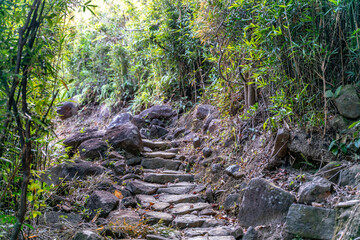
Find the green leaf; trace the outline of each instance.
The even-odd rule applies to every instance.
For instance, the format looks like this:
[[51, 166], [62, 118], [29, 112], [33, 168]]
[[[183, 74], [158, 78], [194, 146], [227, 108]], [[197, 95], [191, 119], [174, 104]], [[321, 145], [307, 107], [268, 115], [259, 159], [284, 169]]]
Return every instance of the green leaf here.
[[339, 86], [335, 92], [334, 97], [335, 98], [337, 98], [339, 95], [342, 88], [342, 86], [341, 86], [340, 87]]
[[325, 97], [328, 98], [332, 98], [334, 95], [331, 90], [327, 90], [325, 93]]

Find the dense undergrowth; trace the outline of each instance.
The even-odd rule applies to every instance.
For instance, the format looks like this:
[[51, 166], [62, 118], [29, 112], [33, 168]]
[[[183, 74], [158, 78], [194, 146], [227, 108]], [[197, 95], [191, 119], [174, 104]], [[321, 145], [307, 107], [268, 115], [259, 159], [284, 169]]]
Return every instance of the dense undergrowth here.
[[0, 232], [13, 224], [23, 222], [24, 215], [15, 220], [14, 211], [24, 214], [27, 197], [32, 201], [31, 214], [26, 218], [36, 217], [43, 203], [39, 182], [31, 181], [48, 163], [51, 155], [48, 145], [52, 137], [51, 121], [54, 117], [53, 107], [59, 102], [75, 96], [84, 104], [91, 102], [112, 105], [120, 101], [129, 103], [134, 113], [157, 103], [169, 103], [181, 111], [186, 111], [199, 102], [211, 103], [219, 107], [224, 117], [241, 115], [244, 121], [261, 112], [261, 121], [265, 128], [277, 129], [285, 122], [311, 129], [326, 131], [327, 120], [335, 111], [331, 99], [345, 83], [360, 87], [360, 2], [356, 0], [294, 0], [288, 1], [244, 0], [161, 0], [85, 1], [14, 1], [0, 0], [0, 119], [0, 158]]

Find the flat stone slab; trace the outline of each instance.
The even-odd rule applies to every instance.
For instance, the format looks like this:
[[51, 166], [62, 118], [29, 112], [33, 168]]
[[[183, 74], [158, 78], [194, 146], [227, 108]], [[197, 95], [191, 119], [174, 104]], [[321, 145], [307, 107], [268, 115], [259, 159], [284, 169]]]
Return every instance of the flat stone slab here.
[[175, 183], [169, 183], [168, 182], [167, 187], [195, 187], [196, 185], [195, 183], [191, 182], [179, 182]]
[[135, 224], [139, 222], [140, 221], [140, 217], [139, 214], [134, 211], [130, 210], [117, 210], [119, 211], [115, 211], [111, 212], [108, 218], [109, 219], [109, 223], [110, 225], [113, 224], [116, 226], [116, 225], [121, 224], [121, 226], [124, 222], [124, 221], [128, 224]]
[[178, 181], [183, 182], [193, 182], [194, 180], [194, 175], [190, 174], [174, 174], [168, 173], [170, 174], [162, 173], [145, 173], [144, 176], [144, 181], [153, 183], [157, 183], [164, 184], [166, 183]]
[[139, 194], [140, 195], [136, 195], [136, 201], [140, 204], [142, 208], [146, 208], [150, 206], [151, 205], [153, 205], [158, 202], [154, 197], [149, 195], [145, 195]]
[[162, 168], [170, 170], [177, 170], [179, 167], [181, 163], [181, 161], [173, 160], [169, 160], [161, 158], [146, 158], [141, 161], [141, 166], [145, 168], [146, 169], [160, 169]]
[[176, 157], [176, 154], [171, 152], [146, 152], [142, 154], [144, 155], [142, 156], [149, 158], [158, 158], [171, 159]]
[[192, 186], [187, 186], [185, 187], [171, 187], [158, 189], [157, 193], [159, 194], [163, 193], [168, 194], [176, 194], [174, 195], [186, 194], [190, 192], [194, 187]]
[[204, 223], [206, 220], [206, 218], [204, 218], [193, 215], [187, 214], [189, 215], [177, 216], [173, 222], [173, 226], [181, 229], [188, 228], [192, 228], [201, 227]]
[[195, 203], [204, 202], [204, 200], [202, 196], [198, 194], [194, 195], [194, 194], [173, 195], [169, 195], [165, 194], [159, 197], [158, 200], [162, 202], [166, 202], [171, 204], [182, 203]]
[[184, 238], [187, 240], [235, 240], [237, 239], [233, 236], [208, 236], [210, 237], [206, 236], [197, 236], [199, 237]]
[[152, 207], [153, 210], [158, 211], [162, 211], [169, 207], [171, 204], [163, 202], [156, 202]]
[[190, 213], [194, 211], [200, 211], [206, 208], [212, 207], [211, 206], [211, 205], [207, 203], [178, 203], [180, 204], [176, 204], [170, 211], [172, 214], [177, 215], [182, 215]]
[[153, 149], [159, 149], [164, 150], [170, 148], [171, 148], [171, 144], [169, 142], [153, 141], [146, 139], [142, 139], [143, 145], [145, 147], [147, 147]]
[[305, 238], [318, 239], [332, 239], [335, 227], [335, 212], [333, 209], [319, 208], [305, 205], [297, 204], [292, 204], [289, 209], [286, 219], [286, 231], [295, 235], [298, 235]]
[[162, 185], [145, 182], [138, 180], [127, 180], [126, 183], [126, 188], [131, 192], [134, 194], [144, 194], [149, 195], [157, 193], [155, 192], [160, 188], [165, 186]]
[[209, 228], [204, 228], [206, 227], [198, 228], [188, 228], [183, 231], [185, 237], [192, 237], [207, 236], [205, 237], [212, 236], [232, 236], [236, 239], [242, 236], [243, 236], [243, 229], [239, 226], [219, 226], [221, 227]]
[[156, 224], [160, 222], [161, 222], [166, 225], [168, 225], [172, 222], [174, 218], [171, 214], [162, 212], [148, 211], [144, 216], [147, 221], [147, 223], [153, 225], [151, 224]]

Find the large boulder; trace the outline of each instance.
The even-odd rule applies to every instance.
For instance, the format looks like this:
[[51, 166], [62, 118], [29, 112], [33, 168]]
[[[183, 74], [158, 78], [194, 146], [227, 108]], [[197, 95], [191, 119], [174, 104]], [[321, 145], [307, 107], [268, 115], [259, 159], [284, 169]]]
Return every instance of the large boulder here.
[[303, 131], [297, 131], [291, 133], [291, 138], [288, 144], [288, 149], [292, 156], [295, 156], [298, 162], [304, 162], [304, 160], [311, 161], [315, 161], [319, 162], [326, 163], [333, 161], [335, 157], [332, 153], [328, 151], [328, 146], [330, 145], [330, 141], [324, 140], [321, 134], [315, 133], [309, 134]]
[[79, 149], [80, 157], [83, 159], [88, 159], [95, 160], [93, 159], [103, 158], [105, 155], [106, 150], [107, 152], [108, 147], [106, 143], [99, 138], [95, 138], [97, 139], [91, 139], [84, 141], [81, 145], [80, 143]]
[[334, 233], [335, 227], [335, 211], [331, 209], [320, 208], [298, 204], [293, 204], [290, 208], [287, 215], [286, 220], [286, 231], [292, 234], [297, 235], [301, 237], [313, 239], [324, 239], [328, 240], [332, 239]]
[[360, 99], [355, 88], [351, 85], [345, 85], [341, 90], [337, 98], [334, 99], [335, 104], [338, 110], [341, 115], [347, 118], [354, 119], [356, 119], [360, 117]]
[[286, 215], [289, 208], [296, 198], [293, 195], [265, 180], [260, 178], [257, 178], [250, 180], [247, 186], [243, 191], [243, 194], [239, 208], [239, 213], [238, 218], [240, 224], [247, 227], [252, 226], [256, 226], [282, 222]]
[[107, 217], [111, 211], [115, 209], [118, 205], [119, 204], [119, 200], [116, 196], [111, 193], [105, 191], [101, 191], [95, 190], [90, 196], [86, 203], [85, 207], [90, 210], [89, 215], [90, 219], [91, 219], [98, 214], [98, 210], [100, 212], [98, 216], [101, 217]]
[[107, 129], [109, 129], [120, 126], [124, 124], [131, 123], [133, 117], [130, 113], [126, 112], [125, 113], [121, 113], [114, 117], [113, 119], [108, 126]]
[[65, 146], [66, 147], [78, 148], [80, 144], [87, 140], [97, 138], [101, 138], [104, 136], [105, 132], [106, 131], [99, 130], [95, 128], [93, 129], [87, 129], [86, 131], [73, 134], [72, 136], [64, 140], [63, 143]]
[[321, 202], [325, 200], [331, 193], [330, 194], [331, 188], [331, 182], [321, 177], [317, 177], [313, 180], [305, 183], [300, 186], [298, 193], [299, 198], [298, 202], [303, 203], [307, 203], [309, 204], [313, 202]]
[[57, 113], [62, 120], [69, 118], [77, 114], [78, 108], [76, 103], [72, 101], [68, 101], [66, 102], [60, 103], [58, 107], [57, 108]]
[[342, 172], [340, 175], [340, 177], [339, 182], [341, 186], [347, 186], [347, 185], [355, 187], [360, 188], [360, 164], [356, 164], [351, 167], [347, 169], [342, 170]]
[[176, 114], [176, 112], [168, 105], [157, 105], [155, 106], [154, 106], [141, 112], [138, 116], [139, 118], [144, 119], [152, 120], [155, 119], [168, 120], [175, 116]]
[[102, 167], [86, 161], [77, 160], [76, 162], [72, 163], [64, 163], [56, 166], [47, 170], [45, 174], [42, 175], [42, 179], [48, 184], [53, 184], [57, 185], [63, 181], [68, 181], [76, 179], [85, 179], [89, 176], [94, 176], [102, 174], [104, 172], [104, 168]]
[[128, 124], [121, 125], [107, 130], [103, 139], [103, 140], [108, 141], [111, 146], [115, 148], [119, 148], [133, 154], [138, 154], [142, 151], [143, 147], [141, 136], [138, 128], [134, 125], [130, 123], [126, 123]]
[[214, 106], [207, 104], [202, 104], [197, 107], [195, 111], [195, 117], [198, 119], [203, 120], [209, 116], [212, 113], [216, 111], [216, 108]]

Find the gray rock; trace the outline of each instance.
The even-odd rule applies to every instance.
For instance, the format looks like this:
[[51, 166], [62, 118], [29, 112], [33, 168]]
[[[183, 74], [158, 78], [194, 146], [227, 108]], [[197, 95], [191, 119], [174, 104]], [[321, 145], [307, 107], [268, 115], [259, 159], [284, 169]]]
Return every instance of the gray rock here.
[[86, 203], [85, 207], [90, 210], [90, 218], [93, 218], [96, 214], [97, 216], [97, 211], [100, 211], [99, 217], [107, 217], [109, 213], [113, 210], [118, 206], [119, 200], [116, 196], [111, 193], [104, 191], [94, 191], [90, 196]]
[[156, 204], [158, 202], [153, 196], [147, 195], [138, 194], [137, 196], [136, 194], [136, 199], [139, 204], [140, 204], [142, 208], [146, 208], [151, 206], [152, 205]]
[[141, 166], [142, 166], [146, 169], [158, 169], [163, 168], [169, 170], [178, 170], [179, 167], [181, 163], [181, 161], [173, 160], [169, 160], [161, 158], [150, 158], [148, 159], [146, 158], [141, 161]]
[[74, 237], [73, 240], [100, 240], [102, 239], [97, 233], [93, 232], [90, 230], [82, 230], [81, 232], [77, 232]]
[[240, 225], [247, 226], [245, 227], [252, 226], [264, 225], [272, 223], [278, 223], [282, 221], [286, 215], [289, 208], [295, 199], [293, 195], [274, 185], [263, 179], [259, 178], [256, 178], [251, 180], [244, 191], [239, 208], [239, 213], [238, 217]]
[[205, 192], [206, 198], [209, 203], [214, 203], [215, 201], [215, 195], [212, 189], [209, 187]]
[[190, 213], [194, 211], [200, 211], [206, 208], [212, 207], [211, 206], [211, 205], [207, 203], [178, 203], [180, 204], [176, 204], [169, 212], [175, 215], [182, 215]]
[[86, 161], [77, 160], [76, 162], [72, 163], [64, 163], [56, 166], [49, 169], [43, 174], [41, 178], [49, 185], [53, 184], [56, 185], [60, 184], [63, 181], [70, 181], [75, 179], [79, 179], [83, 180], [90, 176], [96, 176], [101, 174], [104, 172], [104, 168], [102, 167]]
[[142, 158], [140, 157], [133, 157], [135, 158], [130, 158], [126, 160], [126, 164], [129, 166], [131, 166], [140, 165], [140, 164], [142, 160]]
[[341, 186], [345, 186], [347, 185], [357, 187], [360, 189], [360, 164], [356, 164], [351, 167], [347, 169], [342, 170], [341, 177], [339, 180], [340, 187]]
[[126, 165], [124, 160], [118, 160], [120, 161], [116, 161], [114, 165], [113, 164], [112, 168], [114, 172], [117, 176], [121, 176], [125, 174], [126, 170]]
[[321, 177], [317, 177], [312, 180], [313, 181], [307, 182], [305, 183], [300, 186], [298, 193], [299, 198], [298, 201], [300, 203], [307, 203], [309, 204], [313, 202], [321, 202], [325, 200], [330, 194], [331, 188], [331, 182]]
[[188, 215], [177, 216], [173, 222], [173, 226], [181, 229], [188, 228], [192, 228], [201, 227], [206, 220], [206, 218], [200, 217], [196, 217], [198, 216], [188, 214]]
[[208, 147], [206, 147], [202, 149], [203, 156], [206, 158], [210, 157], [213, 151]]
[[297, 204], [293, 204], [290, 208], [286, 218], [286, 231], [295, 235], [298, 235], [305, 238], [318, 239], [332, 239], [335, 228], [335, 211], [331, 209], [319, 208], [303, 205]]
[[133, 154], [139, 154], [142, 150], [143, 149], [142, 140], [138, 129], [135, 125], [127, 123], [111, 129], [107, 130], [103, 139], [106, 141], [108, 141], [111, 146], [115, 148], [119, 148]]
[[150, 129], [150, 131], [149, 138], [154, 139], [161, 138], [167, 134], [168, 134], [169, 131], [165, 128], [157, 125], [152, 125]]
[[243, 237], [242, 240], [256, 240], [258, 239], [258, 235], [256, 230], [253, 227], [249, 227], [247, 231]]
[[185, 239], [188, 240], [236, 240], [235, 237], [231, 236], [209, 236], [211, 237], [205, 236], [197, 236], [199, 237], [187, 238]]
[[194, 187], [192, 186], [186, 186], [184, 187], [174, 187], [162, 188], [158, 189], [157, 193], [160, 194], [164, 193], [167, 194], [173, 194], [177, 195], [189, 193]]
[[356, 89], [351, 85], [345, 85], [341, 90], [338, 97], [334, 99], [334, 102], [340, 114], [347, 118], [354, 119], [356, 119], [360, 117], [360, 99], [357, 94]]
[[101, 138], [104, 136], [105, 132], [106, 131], [97, 131], [97, 129], [88, 129], [87, 131], [79, 133], [77, 133], [68, 138], [63, 141], [64, 146], [67, 147], [78, 148], [79, 145], [85, 141], [90, 139]]
[[148, 223], [149, 224], [153, 225], [158, 223], [161, 222], [165, 225], [169, 225], [173, 220], [173, 216], [172, 215], [168, 213], [160, 212], [148, 211], [150, 212], [146, 212], [146, 213], [144, 216]]
[[287, 150], [287, 145], [290, 138], [290, 133], [285, 129], [278, 129], [277, 135], [275, 139], [275, 143], [272, 154], [272, 157], [277, 157], [282, 158], [286, 156]]
[[170, 207], [171, 204], [163, 202], [156, 202], [153, 206], [152, 204], [152, 209], [156, 211], [162, 211], [169, 207]]
[[351, 122], [342, 116], [338, 114], [337, 113], [329, 122], [329, 124], [334, 130], [339, 131], [346, 131], [350, 130], [348, 128], [351, 123]]
[[171, 152], [164, 152], [158, 151], [160, 152], [153, 152], [143, 153], [144, 157], [151, 158], [156, 158], [171, 159], [176, 157], [176, 154]]
[[217, 119], [212, 119], [210, 123], [209, 122], [209, 126], [208, 129], [207, 129], [210, 134], [214, 132], [218, 129], [220, 128], [221, 124], [221, 120]]
[[199, 148], [200, 147], [202, 142], [200, 137], [194, 137], [193, 140], [193, 147], [195, 148]]
[[186, 128], [182, 127], [181, 128], [177, 128], [174, 132], [173, 134], [174, 138], [178, 138], [184, 135], [184, 134], [186, 130]]
[[170, 107], [172, 106], [164, 105], [157, 105], [145, 110], [138, 115], [139, 118], [144, 119], [148, 119], [150, 120], [155, 119], [168, 120], [175, 116], [176, 116], [176, 112]]
[[148, 147], [154, 150], [163, 150], [167, 149], [171, 147], [171, 144], [167, 142], [156, 141], [146, 140], [148, 139], [143, 139], [143, 145], [144, 147]]
[[216, 111], [215, 107], [211, 105], [205, 104], [201, 105], [200, 105], [196, 108], [195, 113], [196, 118], [201, 119], [199, 120], [203, 120], [207, 117], [213, 112]]
[[235, 207], [239, 207], [240, 203], [240, 199], [241, 195], [237, 193], [233, 194], [231, 194], [226, 197], [224, 204], [224, 209], [225, 211], [229, 211], [235, 208]]
[[115, 226], [120, 225], [120, 226], [123, 225], [124, 221], [128, 224], [134, 224], [132, 225], [139, 223], [140, 219], [141, 219], [138, 213], [132, 210], [117, 210], [119, 211], [115, 211], [111, 212], [108, 218], [109, 222], [115, 225]]
[[83, 159], [90, 159], [92, 160], [100, 158], [101, 160], [105, 155], [106, 150], [107, 152], [108, 147], [106, 143], [99, 138], [94, 138], [96, 139], [90, 139], [85, 141], [80, 144], [79, 149], [80, 157]]
[[170, 239], [168, 237], [164, 237], [160, 235], [159, 235], [150, 234], [146, 235], [146, 240], [166, 240]]
[[194, 175], [190, 174], [178, 174], [154, 173], [145, 173], [144, 176], [144, 181], [150, 182], [153, 183], [158, 183], [163, 184], [171, 182], [179, 181], [180, 182], [193, 182], [194, 180]]
[[126, 183], [126, 187], [131, 193], [136, 194], [145, 194], [149, 195], [151, 194], [155, 194], [158, 189], [164, 186], [162, 185], [149, 183], [138, 180], [127, 180]]
[[121, 201], [121, 206], [125, 206], [123, 207], [128, 208], [130, 207], [135, 208], [137, 205], [137, 201], [133, 198], [135, 197], [124, 197]]
[[308, 161], [315, 161], [325, 163], [331, 162], [335, 159], [334, 155], [328, 151], [328, 147], [330, 143], [324, 141], [324, 138], [319, 134], [313, 132], [311, 136], [305, 132], [301, 131], [291, 132], [291, 139], [288, 145], [288, 150], [299, 162], [303, 162], [304, 158]]
[[245, 175], [245, 174], [242, 170], [241, 172], [241, 167], [238, 165], [233, 165], [229, 166], [225, 169], [225, 173], [230, 176], [236, 179], [240, 179], [244, 177]]
[[202, 196], [197, 194], [190, 194], [176, 195], [172, 195], [164, 194], [159, 197], [158, 200], [162, 202], [166, 202], [171, 204], [182, 203], [197, 203], [204, 202], [204, 200]]
[[121, 113], [113, 118], [113, 119], [108, 126], [107, 129], [109, 129], [120, 126], [124, 124], [131, 123], [133, 117], [130, 113], [124, 112], [126, 113]]
[[212, 163], [211, 168], [212, 173], [218, 173], [222, 168], [222, 164], [216, 163], [217, 164], [213, 164]]
[[69, 102], [64, 102], [59, 104], [56, 111], [57, 111], [57, 113], [62, 120], [64, 120], [73, 116], [77, 114], [78, 108], [76, 103], [72, 101], [67, 101]]

